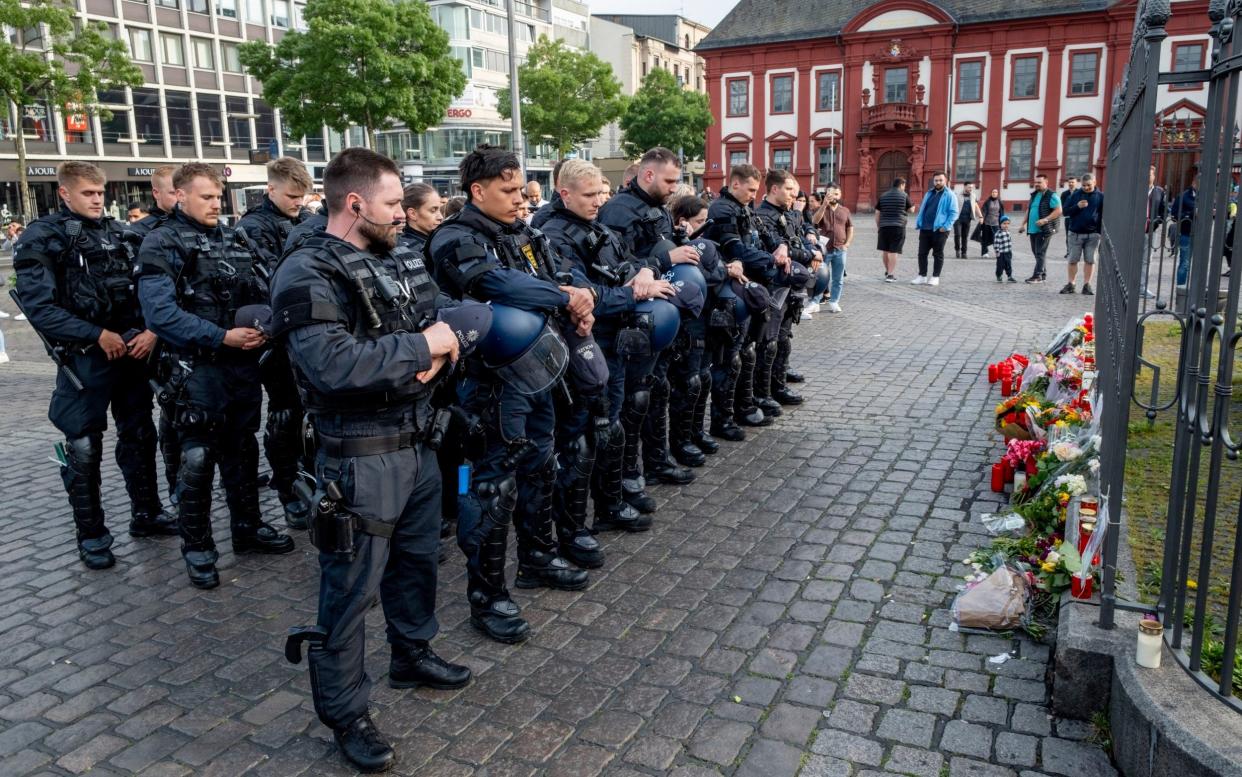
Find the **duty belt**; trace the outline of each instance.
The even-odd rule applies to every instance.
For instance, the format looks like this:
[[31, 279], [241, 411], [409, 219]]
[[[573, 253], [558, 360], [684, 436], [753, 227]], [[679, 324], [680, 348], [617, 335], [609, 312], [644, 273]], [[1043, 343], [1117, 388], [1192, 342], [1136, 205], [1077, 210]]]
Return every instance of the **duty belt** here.
[[413, 432], [408, 432], [389, 435], [352, 438], [338, 438], [318, 433], [318, 447], [330, 458], [341, 459], [386, 454], [413, 447], [424, 440], [424, 434]]

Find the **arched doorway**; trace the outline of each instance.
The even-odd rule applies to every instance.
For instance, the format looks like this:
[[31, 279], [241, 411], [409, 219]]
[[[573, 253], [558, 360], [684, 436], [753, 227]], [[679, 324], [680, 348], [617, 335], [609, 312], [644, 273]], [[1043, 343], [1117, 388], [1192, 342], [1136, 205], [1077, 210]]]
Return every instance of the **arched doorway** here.
[[889, 189], [895, 177], [909, 178], [910, 168], [909, 156], [905, 152], [897, 150], [891, 150], [880, 156], [877, 166], [873, 187], [878, 193]]

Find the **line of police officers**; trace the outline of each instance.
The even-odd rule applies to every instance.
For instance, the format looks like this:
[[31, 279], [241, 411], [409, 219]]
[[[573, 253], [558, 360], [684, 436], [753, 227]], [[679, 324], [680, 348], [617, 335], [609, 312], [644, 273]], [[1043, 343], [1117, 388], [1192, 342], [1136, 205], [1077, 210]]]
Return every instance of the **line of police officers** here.
[[[730, 188], [708, 209], [694, 196], [668, 201], [682, 179], [677, 155], [659, 147], [642, 156], [635, 179], [602, 207], [608, 188], [597, 168], [579, 159], [561, 163], [552, 201], [527, 224], [518, 219], [523, 200], [521, 165], [508, 150], [481, 145], [459, 165], [466, 208], [439, 224], [436, 193], [424, 184], [402, 189], [395, 163], [363, 148], [340, 152], [324, 170], [325, 215], [302, 219], [298, 208], [311, 183], [295, 159], [272, 162], [267, 196], [232, 230], [218, 223], [223, 184], [211, 166], [192, 162], [172, 171], [167, 190], [157, 180], [157, 209], [128, 236], [103, 213], [103, 175], [93, 164], [69, 161], [60, 168], [62, 211], [32, 223], [14, 252], [19, 296], [60, 370], [49, 416], [66, 437], [62, 473], [73, 510], [81, 559], [92, 569], [114, 564], [100, 500], [100, 465], [108, 405], [117, 424], [117, 458], [131, 496], [133, 536], [179, 533], [190, 583], [207, 589], [219, 584], [209, 502], [215, 466], [226, 491], [234, 553], [288, 553], [294, 542], [260, 517], [257, 438], [263, 386], [270, 400], [264, 444], [289, 527], [308, 527], [321, 564], [318, 624], [291, 630], [285, 654], [296, 663], [307, 647], [315, 709], [351, 762], [366, 772], [386, 769], [396, 757], [368, 715], [371, 680], [363, 667], [365, 614], [379, 594], [391, 647], [390, 686], [458, 688], [470, 681], [470, 669], [446, 662], [431, 649], [440, 529], [452, 518], [467, 562], [471, 623], [494, 641], [520, 643], [531, 631], [508, 591], [505, 564], [509, 524], [517, 537], [517, 587], [580, 590], [605, 559], [597, 531], [647, 531], [655, 508], [647, 483], [688, 483], [721, 439], [744, 440], [740, 425], [760, 426], [801, 398], [787, 386], [802, 379], [787, 368], [792, 332], [820, 261], [811, 230], [792, 207], [798, 185], [784, 170], [768, 173], [764, 203], [753, 208], [761, 174], [748, 164], [731, 170]], [[156, 485], [152, 396], [162, 405], [161, 435], [177, 519], [163, 512]]]

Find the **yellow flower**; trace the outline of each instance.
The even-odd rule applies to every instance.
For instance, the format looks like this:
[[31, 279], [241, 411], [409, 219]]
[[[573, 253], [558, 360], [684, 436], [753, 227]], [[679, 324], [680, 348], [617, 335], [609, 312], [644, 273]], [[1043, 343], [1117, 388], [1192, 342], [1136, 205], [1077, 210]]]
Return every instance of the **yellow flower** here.
[[1054, 424], [1058, 427], [1064, 427], [1067, 425], [1065, 421], [1066, 420], [1057, 420]]
[[1054, 546], [1058, 548], [1063, 544], [1063, 539], [1058, 539], [1054, 540]]
[[1041, 569], [1043, 572], [1050, 573], [1054, 572], [1056, 568], [1056, 564], [1049, 562], [1043, 562], [1041, 565]]
[[1190, 590], [1197, 590], [1198, 585], [1196, 580], [1190, 579], [1186, 581], [1186, 587]]

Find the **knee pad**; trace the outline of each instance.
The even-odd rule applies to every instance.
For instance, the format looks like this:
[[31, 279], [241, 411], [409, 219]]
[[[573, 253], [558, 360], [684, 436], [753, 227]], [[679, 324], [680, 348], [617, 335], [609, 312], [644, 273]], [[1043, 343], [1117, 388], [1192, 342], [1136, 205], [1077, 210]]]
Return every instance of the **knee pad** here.
[[[694, 373], [687, 379], [685, 388], [688, 395], [693, 396], [697, 396], [703, 388], [703, 382], [700, 373]], [[710, 377], [708, 379], [710, 382]]]
[[633, 393], [627, 397], [626, 403], [631, 407], [634, 412], [641, 414], [647, 413], [650, 407], [652, 396], [652, 390], [641, 390]]
[[194, 445], [183, 449], [181, 458], [182, 468], [189, 476], [197, 475], [205, 472], [209, 473], [214, 462], [211, 452], [205, 445]]
[[102, 434], [98, 433], [76, 438], [66, 438], [66, 454], [70, 459], [86, 463], [91, 463], [100, 461], [102, 457]]

